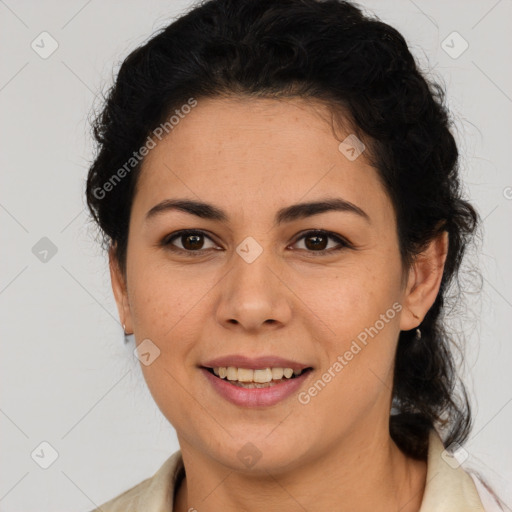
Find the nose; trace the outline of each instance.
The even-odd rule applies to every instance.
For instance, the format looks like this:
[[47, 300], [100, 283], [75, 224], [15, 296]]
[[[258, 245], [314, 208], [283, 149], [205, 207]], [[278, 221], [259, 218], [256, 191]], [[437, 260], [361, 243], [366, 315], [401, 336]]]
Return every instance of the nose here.
[[250, 258], [245, 258], [234, 252], [232, 267], [220, 284], [220, 294], [216, 312], [217, 321], [225, 328], [232, 329], [241, 329], [245, 331], [254, 333], [264, 330], [270, 330], [281, 328], [290, 321], [292, 311], [291, 302], [293, 295], [286, 283], [278, 260], [273, 257], [271, 249], [265, 249], [252, 262]]

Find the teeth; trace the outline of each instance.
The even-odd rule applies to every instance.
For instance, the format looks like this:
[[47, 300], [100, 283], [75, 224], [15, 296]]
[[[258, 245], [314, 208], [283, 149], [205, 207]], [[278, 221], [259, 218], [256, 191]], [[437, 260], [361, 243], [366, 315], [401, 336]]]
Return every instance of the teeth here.
[[274, 380], [278, 380], [283, 378], [284, 372], [283, 368], [272, 368], [271, 373], [272, 371], [272, 379]]
[[213, 373], [223, 379], [227, 378], [227, 380], [232, 381], [255, 383], [268, 383], [274, 380], [280, 380], [284, 377], [289, 379], [294, 375], [296, 376], [301, 374], [303, 370], [294, 370], [291, 368], [278, 368], [252, 369], [232, 367], [217, 367], [213, 368]]
[[253, 375], [254, 373], [253, 380], [254, 382], [259, 383], [264, 383], [269, 382], [274, 379], [273, 378], [273, 374], [271, 369], [270, 368], [266, 368], [264, 369], [260, 369], [254, 370]]
[[238, 368], [238, 379], [229, 379], [232, 380], [237, 380], [240, 382], [249, 382], [253, 381], [254, 370], [248, 369]]

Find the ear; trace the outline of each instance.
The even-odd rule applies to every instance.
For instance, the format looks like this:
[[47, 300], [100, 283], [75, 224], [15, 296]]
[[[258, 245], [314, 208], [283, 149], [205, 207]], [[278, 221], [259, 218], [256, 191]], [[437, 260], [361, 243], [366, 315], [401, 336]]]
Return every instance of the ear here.
[[449, 243], [447, 231], [443, 231], [437, 237], [432, 240], [426, 250], [419, 254], [416, 259], [409, 272], [408, 280], [403, 301], [404, 308], [400, 322], [400, 330], [411, 330], [419, 325], [435, 301], [438, 294], [443, 274]]
[[124, 327], [127, 334], [133, 333], [132, 321], [128, 298], [127, 288], [124, 276], [119, 266], [119, 263], [115, 251], [115, 247], [111, 247], [109, 250], [109, 264], [112, 287], [118, 310], [120, 321]]

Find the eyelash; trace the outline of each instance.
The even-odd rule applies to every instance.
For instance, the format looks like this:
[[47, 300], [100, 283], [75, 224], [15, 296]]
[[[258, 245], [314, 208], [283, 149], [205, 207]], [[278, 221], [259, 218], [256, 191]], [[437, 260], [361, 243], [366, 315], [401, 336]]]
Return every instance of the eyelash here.
[[[334, 240], [342, 246], [332, 249], [324, 249], [315, 251], [304, 249], [313, 257], [329, 255], [348, 248], [354, 248], [348, 241], [336, 234], [325, 230], [308, 230], [293, 242], [293, 245], [305, 238], [316, 235], [324, 236]], [[185, 235], [198, 234], [204, 236], [212, 241], [211, 237], [207, 235], [204, 231], [198, 230], [181, 230], [165, 237], [160, 244], [161, 245], [173, 252], [194, 256], [204, 256], [204, 253], [211, 249], [202, 249], [194, 251], [178, 248], [172, 244], [173, 241]]]

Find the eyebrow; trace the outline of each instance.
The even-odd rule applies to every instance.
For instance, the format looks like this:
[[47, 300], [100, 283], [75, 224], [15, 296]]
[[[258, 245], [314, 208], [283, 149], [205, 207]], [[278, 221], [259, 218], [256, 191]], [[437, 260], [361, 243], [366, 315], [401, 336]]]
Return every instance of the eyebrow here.
[[[275, 218], [275, 226], [327, 212], [336, 211], [353, 213], [362, 218], [367, 222], [371, 223], [370, 217], [366, 212], [356, 205], [342, 198], [328, 198], [311, 202], [294, 204], [283, 208], [278, 211]], [[229, 216], [221, 209], [213, 205], [200, 201], [185, 199], [166, 199], [155, 205], [147, 212], [145, 220], [147, 221], [167, 211], [181, 211], [198, 217], [204, 219], [222, 222], [229, 222]]]

